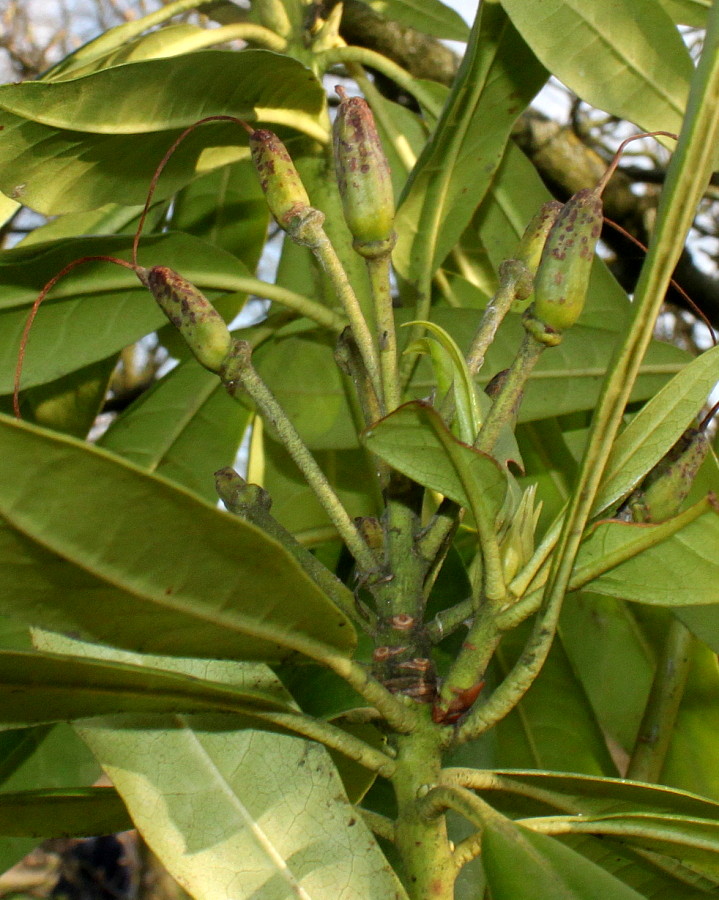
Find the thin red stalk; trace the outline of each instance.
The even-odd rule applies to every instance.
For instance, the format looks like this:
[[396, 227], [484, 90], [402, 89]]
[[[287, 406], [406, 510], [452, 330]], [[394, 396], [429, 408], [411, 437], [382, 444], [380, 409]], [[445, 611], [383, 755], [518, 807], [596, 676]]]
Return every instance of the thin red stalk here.
[[676, 134], [664, 131], [654, 131], [656, 132], [641, 133], [631, 136], [621, 142], [612, 160], [604, 174], [595, 187], [596, 194], [601, 195], [608, 182], [618, 165], [620, 157], [626, 145], [636, 140], [648, 137], [663, 136], [669, 137], [675, 140], [679, 140]]
[[[708, 318], [673, 277], [670, 281], [671, 286], [676, 290], [695, 314], [705, 325], [709, 331], [713, 345], [716, 346], [717, 342], [716, 334], [712, 325]], [[646, 254], [649, 250], [642, 242], [617, 223], [605, 216], [604, 221], [627, 239], [638, 247]]]
[[160, 176], [175, 151], [188, 135], [199, 126], [210, 121], [230, 121], [240, 125], [252, 135], [253, 130], [246, 122], [234, 116], [219, 114], [203, 118], [195, 122], [181, 133], [166, 152], [154, 173], [150, 184], [146, 201], [133, 241], [132, 256], [133, 263], [137, 266], [138, 245], [148, 211]]
[[24, 359], [30, 332], [40, 306], [50, 290], [68, 273], [82, 263], [94, 261], [105, 261], [114, 263], [127, 268], [138, 274], [138, 266], [116, 257], [104, 255], [97, 255], [78, 258], [67, 265], [47, 282], [34, 302], [25, 324], [22, 334], [18, 354], [14, 379], [13, 400], [13, 410], [16, 418], [21, 419], [19, 400], [20, 385]]

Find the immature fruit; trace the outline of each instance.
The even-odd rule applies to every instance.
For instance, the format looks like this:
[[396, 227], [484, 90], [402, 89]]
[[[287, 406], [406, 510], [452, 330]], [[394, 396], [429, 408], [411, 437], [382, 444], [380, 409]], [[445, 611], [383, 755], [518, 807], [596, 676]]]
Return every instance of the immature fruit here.
[[534, 300], [525, 319], [525, 326], [537, 339], [546, 343], [558, 343], [557, 337], [574, 324], [582, 312], [588, 287], [596, 243], [600, 235], [603, 216], [602, 200], [596, 189], [585, 189], [578, 192], [565, 204], [547, 237], [534, 281]]
[[232, 339], [226, 324], [207, 298], [188, 281], [168, 267], [157, 266], [143, 272], [142, 278], [160, 307], [173, 325], [179, 330], [196, 359], [206, 368], [217, 374], [230, 349]]
[[345, 219], [354, 240], [353, 246], [357, 252], [369, 259], [385, 255], [393, 248], [396, 238], [393, 228], [395, 211], [393, 190], [388, 163], [383, 150], [371, 111], [365, 100], [359, 97], [347, 98], [342, 88], [336, 88], [341, 100], [333, 128], [333, 141], [335, 166]]
[[274, 133], [268, 130], [260, 129], [253, 132], [248, 140], [253, 161], [270, 211], [280, 227], [287, 231], [295, 220], [303, 217], [311, 208], [309, 198], [299, 175], [285, 146]]
[[518, 300], [523, 300], [529, 297], [533, 289], [533, 280], [538, 268], [548, 235], [562, 210], [563, 206], [559, 201], [554, 200], [544, 203], [538, 213], [531, 219], [524, 232], [514, 257], [525, 265], [528, 277], [518, 284], [515, 290], [515, 295]]
[[707, 455], [710, 445], [704, 429], [692, 427], [686, 431], [675, 445], [647, 476], [642, 486], [629, 500], [627, 505], [635, 522], [661, 522], [677, 514], [682, 503], [689, 493], [697, 473]]

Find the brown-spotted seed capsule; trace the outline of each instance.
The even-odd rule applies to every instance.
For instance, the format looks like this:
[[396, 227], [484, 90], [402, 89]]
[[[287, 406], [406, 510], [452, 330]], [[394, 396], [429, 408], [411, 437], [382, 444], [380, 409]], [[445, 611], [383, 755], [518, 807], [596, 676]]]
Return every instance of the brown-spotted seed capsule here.
[[259, 129], [250, 134], [249, 144], [254, 165], [270, 211], [280, 227], [287, 231], [293, 221], [305, 215], [311, 208], [310, 201], [299, 174], [285, 146], [275, 134], [269, 130]]
[[335, 165], [345, 220], [354, 239], [353, 246], [359, 254], [368, 258], [383, 256], [392, 251], [396, 238], [393, 228], [395, 211], [393, 189], [389, 167], [370, 108], [364, 99], [359, 97], [346, 97], [343, 88], [336, 88], [341, 100], [333, 126], [333, 141]]
[[226, 324], [207, 298], [188, 281], [169, 267], [157, 266], [143, 272], [142, 279], [169, 320], [179, 330], [196, 359], [206, 368], [217, 374], [229, 352], [232, 339]]
[[604, 208], [597, 189], [585, 189], [578, 192], [565, 204], [547, 237], [534, 281], [534, 300], [525, 319], [525, 327], [539, 340], [546, 343], [558, 343], [562, 333], [575, 323], [582, 311], [587, 291], [596, 244], [601, 232]]

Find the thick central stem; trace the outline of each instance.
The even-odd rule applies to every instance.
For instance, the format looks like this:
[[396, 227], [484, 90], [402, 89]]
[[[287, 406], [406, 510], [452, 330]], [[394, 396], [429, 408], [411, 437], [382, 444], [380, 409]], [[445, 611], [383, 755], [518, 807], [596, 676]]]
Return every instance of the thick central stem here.
[[426, 725], [412, 734], [397, 736], [398, 759], [395, 773], [392, 779], [398, 806], [395, 834], [397, 848], [402, 860], [405, 887], [411, 900], [453, 900], [456, 870], [446, 829], [446, 820], [443, 814], [430, 819], [421, 815], [417, 801], [430, 788], [438, 783], [441, 764], [441, 730], [431, 723], [427, 709]]

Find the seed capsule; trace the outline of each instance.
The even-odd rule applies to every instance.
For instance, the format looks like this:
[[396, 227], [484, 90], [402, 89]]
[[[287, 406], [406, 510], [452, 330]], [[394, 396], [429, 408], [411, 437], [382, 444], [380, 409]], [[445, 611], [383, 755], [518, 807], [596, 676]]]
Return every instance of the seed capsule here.
[[647, 476], [642, 487], [628, 501], [628, 506], [634, 521], [643, 522], [661, 522], [674, 516], [689, 493], [697, 473], [708, 453], [710, 443], [703, 428], [689, 428], [677, 443]]
[[250, 134], [249, 144], [253, 161], [270, 211], [280, 227], [287, 231], [293, 221], [299, 219], [311, 209], [310, 201], [299, 174], [285, 146], [275, 134], [269, 130], [259, 129]]
[[518, 284], [515, 293], [516, 298], [521, 301], [529, 297], [533, 289], [533, 280], [538, 268], [544, 247], [549, 233], [564, 206], [559, 201], [553, 200], [543, 204], [538, 213], [531, 219], [524, 232], [514, 258], [523, 263], [527, 269], [528, 277]]
[[203, 366], [213, 372], [218, 373], [230, 349], [232, 339], [226, 324], [207, 298], [188, 281], [168, 267], [157, 266], [143, 272], [142, 279], [169, 320], [181, 333], [194, 356]]
[[371, 111], [365, 100], [359, 97], [347, 98], [342, 88], [336, 88], [341, 100], [333, 128], [333, 141], [335, 166], [345, 219], [354, 240], [353, 246], [358, 253], [368, 258], [383, 256], [392, 251], [396, 238], [393, 228], [395, 211], [393, 190], [388, 162], [384, 153]]
[[600, 235], [603, 216], [603, 203], [596, 189], [585, 189], [578, 192], [565, 204], [547, 237], [534, 281], [534, 300], [525, 319], [525, 326], [537, 339], [546, 343], [558, 343], [562, 333], [576, 322], [583, 309], [589, 281], [596, 243]]

